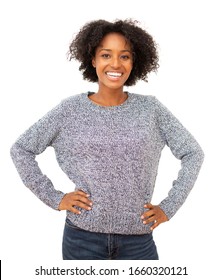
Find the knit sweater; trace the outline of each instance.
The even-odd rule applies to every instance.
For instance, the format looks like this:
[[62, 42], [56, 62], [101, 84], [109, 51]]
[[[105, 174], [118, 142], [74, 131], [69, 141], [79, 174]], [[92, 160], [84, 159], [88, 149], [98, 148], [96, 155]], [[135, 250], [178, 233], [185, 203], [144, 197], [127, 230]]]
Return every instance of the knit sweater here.
[[128, 93], [128, 99], [120, 105], [114, 106], [101, 106], [94, 103], [88, 97], [90, 92], [75, 95], [65, 99], [20, 136], [11, 148], [11, 156], [20, 176], [24, 183], [36, 196], [53, 209], [58, 209], [60, 202], [64, 195], [62, 191], [55, 189], [50, 179], [42, 173], [36, 160], [36, 155], [41, 154], [49, 145], [54, 148], [59, 165], [73, 183], [73, 188], [69, 192], [80, 189], [89, 194], [93, 204], [92, 211], [82, 210], [80, 216], [67, 210], [67, 217], [74, 225], [88, 231], [105, 233], [128, 234], [147, 234], [150, 230], [150, 225], [143, 225], [140, 215], [145, 211], [144, 204], [151, 201], [155, 184], [161, 152], [165, 145], [169, 146], [173, 155], [181, 161], [181, 168], [169, 191], [167, 197], [162, 200], [159, 205], [170, 220], [185, 201], [195, 182], [202, 164], [204, 155], [202, 149], [194, 138], [177, 119], [156, 97], [132, 93]]

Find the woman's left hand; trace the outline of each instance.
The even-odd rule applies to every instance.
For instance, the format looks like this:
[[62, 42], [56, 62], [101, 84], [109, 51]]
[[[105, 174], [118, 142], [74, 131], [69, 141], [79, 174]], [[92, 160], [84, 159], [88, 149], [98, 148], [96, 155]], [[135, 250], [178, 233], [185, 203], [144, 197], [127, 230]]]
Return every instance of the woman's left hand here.
[[164, 212], [160, 207], [156, 205], [152, 205], [151, 203], [147, 203], [149, 204], [145, 204], [144, 207], [145, 208], [149, 209], [142, 214], [141, 219], [142, 219], [144, 224], [154, 223], [153, 224], [151, 228], [150, 228], [152, 231], [158, 226], [162, 223], [167, 221], [169, 220], [165, 213]]

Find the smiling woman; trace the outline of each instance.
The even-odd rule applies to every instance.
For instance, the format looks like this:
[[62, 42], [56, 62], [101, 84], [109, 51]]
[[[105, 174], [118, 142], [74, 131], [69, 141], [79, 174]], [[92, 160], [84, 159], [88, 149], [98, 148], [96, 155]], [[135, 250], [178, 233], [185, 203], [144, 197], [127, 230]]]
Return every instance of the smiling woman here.
[[69, 52], [69, 59], [77, 59], [80, 63], [79, 70], [83, 72], [83, 78], [91, 82], [98, 82], [98, 77], [95, 70], [92, 65], [92, 59], [95, 55], [96, 49], [100, 46], [102, 41], [107, 34], [115, 33], [123, 36], [126, 44], [130, 46], [131, 55], [133, 56], [133, 68], [129, 77], [125, 84], [127, 86], [132, 86], [139, 80], [147, 81], [147, 74], [158, 69], [158, 56], [156, 44], [151, 35], [141, 28], [139, 26], [138, 22], [130, 20], [118, 20], [113, 23], [103, 20], [97, 20], [86, 23], [81, 29], [70, 45]]
[[[139, 80], [147, 80], [147, 74], [158, 69], [158, 56], [155, 44], [152, 37], [135, 22], [129, 20], [110, 22], [99, 20], [87, 23], [80, 31], [70, 46], [70, 59], [77, 59], [80, 63], [80, 69], [83, 73], [84, 79], [98, 83], [98, 91], [81, 93], [64, 100], [25, 132], [19, 138], [11, 148], [11, 155], [17, 169], [24, 183], [36, 196], [53, 209], [67, 211], [63, 240], [63, 259], [131, 259], [158, 260], [157, 249], [151, 232], [162, 223], [172, 218], [185, 201], [195, 182], [203, 161], [203, 152], [197, 141], [169, 110], [153, 96], [141, 95], [124, 91], [124, 85], [132, 86]], [[166, 198], [157, 205], [151, 203], [154, 190], [158, 167], [161, 153], [165, 145], [169, 146], [173, 155], [181, 161], [181, 168]], [[49, 178], [43, 174], [38, 165], [35, 156], [43, 152], [49, 145], [54, 148], [59, 165], [74, 184], [74, 191], [65, 194], [61, 191], [55, 189]]]
[[123, 102], [127, 99], [127, 95], [123, 91], [123, 86], [126, 82], [130, 76], [133, 65], [133, 57], [131, 47], [123, 35], [116, 33], [111, 33], [106, 35], [100, 43], [95, 52], [95, 55], [92, 61], [93, 68], [95, 67], [98, 78], [99, 89], [98, 92], [90, 97], [93, 101], [106, 106], [118, 105]]

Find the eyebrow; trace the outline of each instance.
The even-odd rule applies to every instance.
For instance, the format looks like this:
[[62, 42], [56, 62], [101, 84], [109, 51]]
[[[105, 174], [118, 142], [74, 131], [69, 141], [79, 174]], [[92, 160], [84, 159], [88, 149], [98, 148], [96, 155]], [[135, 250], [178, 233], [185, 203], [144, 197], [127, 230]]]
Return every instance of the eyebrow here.
[[[102, 48], [98, 51], [100, 52], [101, 51], [106, 51], [110, 52], [113, 50], [109, 49]], [[126, 49], [127, 50], [122, 50], [119, 52], [126, 52], [133, 53], [131, 51]]]

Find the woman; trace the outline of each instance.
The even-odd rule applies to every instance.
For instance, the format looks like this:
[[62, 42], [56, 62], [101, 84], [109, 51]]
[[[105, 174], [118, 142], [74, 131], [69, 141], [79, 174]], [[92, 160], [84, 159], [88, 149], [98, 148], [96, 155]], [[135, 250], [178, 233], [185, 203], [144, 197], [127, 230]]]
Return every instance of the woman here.
[[[203, 159], [203, 152], [196, 140], [192, 136], [164, 105], [159, 102], [154, 96], [140, 95], [124, 91], [124, 86], [132, 86], [139, 80], [146, 80], [148, 73], [158, 69], [158, 56], [155, 43], [150, 35], [131, 20], [108, 22], [104, 20], [97, 20], [85, 24], [70, 45], [70, 58], [79, 60], [84, 79], [98, 83], [98, 91], [78, 94], [64, 100], [30, 128], [15, 142], [11, 149], [11, 155], [17, 169], [24, 183], [36, 196], [53, 209], [62, 210], [67, 210], [67, 215], [63, 238], [63, 259], [139, 259], [154, 260], [158, 259], [158, 252], [151, 233], [156, 227], [172, 218], [186, 199], [197, 178]], [[181, 168], [167, 197], [157, 205], [151, 204], [161, 152], [165, 145], [169, 146], [174, 156], [181, 160]], [[43, 175], [34, 157], [43, 152], [49, 145], [54, 148], [59, 165], [75, 185], [75, 190], [66, 194], [55, 189], [50, 179]]]

